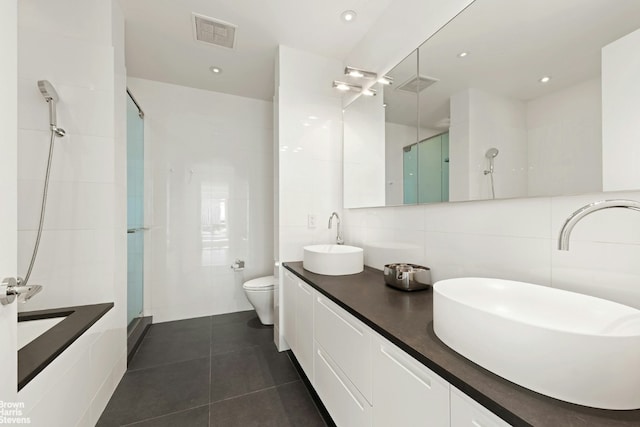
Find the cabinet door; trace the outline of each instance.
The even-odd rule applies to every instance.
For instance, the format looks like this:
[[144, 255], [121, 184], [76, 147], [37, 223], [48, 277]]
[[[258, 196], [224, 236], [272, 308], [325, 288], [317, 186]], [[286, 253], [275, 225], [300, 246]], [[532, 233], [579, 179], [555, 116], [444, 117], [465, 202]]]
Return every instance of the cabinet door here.
[[381, 337], [374, 337], [375, 348], [373, 358], [373, 392], [374, 406], [373, 427], [385, 427], [393, 425], [407, 427], [417, 426], [432, 427], [449, 427], [449, 383], [401, 350]]
[[295, 352], [296, 341], [295, 320], [296, 290], [298, 279], [289, 271], [285, 270], [284, 275], [282, 292], [283, 292], [282, 300], [284, 307], [281, 307], [282, 318], [281, 321], [281, 332], [290, 348]]
[[332, 358], [340, 368], [368, 401], [373, 404], [371, 394], [371, 378], [372, 374], [371, 355], [371, 332], [368, 327], [324, 296], [316, 293], [314, 308], [314, 333], [316, 341]]
[[506, 422], [476, 402], [464, 393], [452, 386], [451, 387], [451, 427], [509, 427], [510, 425]]
[[299, 280], [296, 285], [296, 317], [295, 321], [296, 335], [295, 356], [313, 385], [313, 357], [314, 347], [313, 326], [314, 318], [313, 314], [314, 296], [314, 292], [311, 287]]
[[315, 342], [314, 364], [315, 382], [314, 387], [333, 420], [338, 427], [371, 427], [372, 408], [359, 392], [344, 375], [330, 356]]

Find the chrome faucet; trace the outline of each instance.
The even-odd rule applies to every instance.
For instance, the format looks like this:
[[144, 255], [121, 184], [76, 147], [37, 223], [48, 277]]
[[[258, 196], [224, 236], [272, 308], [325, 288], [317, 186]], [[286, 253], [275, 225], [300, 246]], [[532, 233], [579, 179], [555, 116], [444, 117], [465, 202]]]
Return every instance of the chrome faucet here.
[[569, 250], [569, 241], [571, 233], [574, 227], [581, 219], [590, 214], [597, 211], [610, 208], [623, 208], [640, 211], [640, 202], [631, 200], [618, 199], [616, 200], [606, 200], [594, 202], [586, 205], [582, 207], [569, 216], [565, 222], [560, 232], [558, 243], [558, 249], [565, 251]]
[[334, 216], [336, 217], [337, 221], [337, 231], [336, 242], [339, 246], [340, 245], [344, 244], [344, 241], [342, 237], [340, 225], [340, 218], [337, 212], [333, 212], [330, 217], [329, 219], [328, 228], [331, 229], [332, 227], [332, 221]]

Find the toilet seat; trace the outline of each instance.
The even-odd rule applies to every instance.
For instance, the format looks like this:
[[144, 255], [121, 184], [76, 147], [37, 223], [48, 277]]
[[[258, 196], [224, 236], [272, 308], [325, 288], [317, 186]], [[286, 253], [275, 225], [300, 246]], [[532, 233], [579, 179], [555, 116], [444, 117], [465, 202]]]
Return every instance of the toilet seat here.
[[267, 277], [262, 277], [250, 280], [244, 283], [243, 286], [244, 289], [250, 291], [272, 291], [275, 287], [274, 280], [274, 276], [265, 276]]

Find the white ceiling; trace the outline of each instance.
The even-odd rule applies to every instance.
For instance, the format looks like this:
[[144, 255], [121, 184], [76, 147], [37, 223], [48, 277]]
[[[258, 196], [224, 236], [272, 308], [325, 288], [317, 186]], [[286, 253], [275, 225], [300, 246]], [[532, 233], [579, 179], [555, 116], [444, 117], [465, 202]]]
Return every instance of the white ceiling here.
[[[126, 56], [127, 74], [131, 76], [247, 97], [271, 100], [274, 92], [274, 62], [277, 48], [280, 44], [337, 59], [344, 59], [393, 0], [120, 0], [126, 23]], [[193, 12], [237, 25], [235, 49], [231, 50], [194, 41], [191, 18]], [[359, 14], [353, 23], [344, 23], [339, 15], [350, 8]], [[212, 65], [223, 69], [221, 75], [214, 75], [209, 69]]]

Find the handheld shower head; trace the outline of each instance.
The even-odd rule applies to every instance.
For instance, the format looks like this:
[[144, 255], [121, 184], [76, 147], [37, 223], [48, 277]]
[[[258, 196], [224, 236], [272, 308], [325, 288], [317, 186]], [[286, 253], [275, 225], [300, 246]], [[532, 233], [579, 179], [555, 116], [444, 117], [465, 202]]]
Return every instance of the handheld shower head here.
[[485, 154], [485, 157], [489, 159], [493, 159], [499, 154], [499, 150], [496, 148], [489, 148]]
[[47, 102], [53, 101], [58, 103], [59, 98], [57, 93], [54, 87], [49, 81], [45, 80], [40, 80], [37, 82], [39, 90], [44, 97]]
[[53, 85], [49, 81], [45, 80], [39, 80], [37, 83], [41, 94], [42, 94], [46, 101], [49, 105], [50, 127], [51, 131], [55, 133], [59, 137], [63, 137], [66, 133], [64, 129], [57, 127], [57, 122], [56, 105], [57, 101], [58, 103], [59, 97]]

